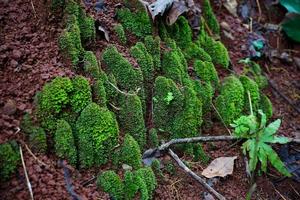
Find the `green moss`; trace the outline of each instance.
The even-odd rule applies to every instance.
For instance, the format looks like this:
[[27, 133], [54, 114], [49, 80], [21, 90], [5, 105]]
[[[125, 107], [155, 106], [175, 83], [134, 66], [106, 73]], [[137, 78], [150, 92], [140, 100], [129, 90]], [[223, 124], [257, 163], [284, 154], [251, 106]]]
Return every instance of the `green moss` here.
[[47, 149], [47, 140], [45, 130], [39, 127], [35, 127], [32, 131], [32, 132], [29, 136], [29, 145], [31, 149], [35, 152], [40, 153], [46, 153]]
[[272, 117], [273, 113], [273, 108], [272, 104], [270, 100], [265, 94], [261, 94], [260, 99], [260, 104], [259, 102], [260, 107], [266, 115], [269, 120]]
[[268, 85], [268, 81], [266, 77], [262, 75], [258, 75], [254, 77], [254, 79], [258, 86], [260, 90], [261, 90], [267, 87]]
[[154, 89], [153, 106], [153, 117], [154, 123], [156, 128], [161, 129], [166, 131], [170, 130], [170, 127], [173, 120], [176, 114], [180, 111], [181, 111], [183, 104], [183, 96], [180, 91], [178, 87], [176, 85], [172, 80], [165, 77], [159, 76], [158, 76], [155, 81]]
[[250, 78], [246, 76], [242, 76], [241, 75], [240, 80], [243, 85], [245, 93], [244, 97], [245, 103], [244, 102], [245, 107], [245, 111], [249, 113], [247, 114], [250, 114], [250, 104], [248, 94], [247, 90], [250, 94], [253, 111], [256, 111], [259, 107], [260, 96], [260, 92], [258, 86], [255, 81], [254, 81]]
[[20, 157], [18, 149], [14, 149], [11, 144], [7, 142], [7, 143], [0, 144], [0, 181], [7, 181], [16, 170], [20, 162]]
[[25, 115], [24, 115], [20, 125], [21, 130], [25, 133], [28, 134], [30, 134], [34, 128], [34, 126], [32, 120], [32, 119], [29, 113], [26, 112]]
[[84, 71], [88, 74], [89, 74], [94, 78], [99, 78], [100, 74], [100, 70], [97, 59], [95, 55], [92, 51], [85, 51], [84, 54], [83, 58], [84, 66]]
[[153, 128], [149, 130], [149, 143], [150, 147], [158, 147], [159, 143], [158, 135], [157, 133], [157, 129]]
[[219, 80], [217, 72], [213, 64], [214, 63], [208, 62], [204, 62], [200, 60], [196, 60], [194, 64], [194, 69], [195, 71], [197, 76], [199, 76], [202, 81], [206, 82], [211, 83], [216, 87], [218, 87], [219, 83]]
[[130, 52], [132, 56], [136, 59], [139, 65], [143, 75], [144, 87], [146, 91], [147, 96], [150, 97], [151, 95], [152, 86], [154, 81], [154, 68], [152, 56], [148, 53], [144, 44], [140, 42], [137, 42], [135, 46], [131, 47]]
[[214, 34], [220, 35], [220, 27], [216, 17], [211, 6], [210, 1], [211, 0], [203, 0], [202, 10], [203, 12], [203, 16], [208, 26]]
[[146, 143], [146, 131], [144, 119], [143, 114], [142, 105], [140, 99], [137, 95], [123, 95], [120, 97], [119, 104], [121, 109], [119, 113], [119, 117], [120, 125], [124, 131], [124, 132], [128, 133], [133, 136], [133, 137], [138, 143], [141, 149], [143, 149]]
[[184, 55], [187, 60], [190, 60], [199, 59], [203, 61], [208, 61], [208, 62], [212, 61], [212, 60], [209, 54], [202, 48], [196, 44], [194, 43], [190, 43], [189, 47], [187, 47], [184, 51]]
[[126, 171], [124, 176], [125, 194], [125, 199], [128, 200], [135, 199], [135, 197], [138, 193], [139, 195], [139, 199], [144, 200], [148, 200], [149, 198], [147, 187], [146, 183], [145, 182], [142, 177], [133, 172], [129, 171]]
[[159, 37], [158, 36], [154, 38], [151, 36], [146, 36], [145, 39], [145, 45], [147, 49], [147, 51], [151, 54], [153, 59], [154, 69], [157, 71], [159, 71], [161, 67], [161, 54], [160, 45], [161, 41]]
[[103, 60], [106, 65], [107, 69], [113, 74], [117, 82], [120, 89], [123, 89], [127, 91], [131, 91], [129, 90], [136, 91], [139, 87], [140, 89], [139, 96], [140, 96], [143, 102], [145, 98], [144, 95], [144, 91], [142, 87], [143, 83], [142, 71], [133, 68], [129, 62], [120, 54], [114, 46], [109, 46], [104, 52], [102, 56]]
[[244, 89], [242, 84], [239, 79], [234, 76], [230, 76], [225, 78], [219, 95], [216, 100], [216, 107], [222, 118], [225, 124], [229, 124], [235, 119], [239, 117], [244, 108]]
[[95, 40], [96, 34], [95, 26], [95, 22], [93, 18], [89, 16], [86, 16], [84, 9], [80, 8], [79, 10], [78, 23], [79, 23], [81, 39], [83, 43]]
[[157, 184], [155, 176], [151, 168], [149, 167], [144, 167], [146, 168], [141, 168], [135, 172], [137, 176], [140, 176], [143, 180], [146, 183], [148, 196], [150, 198], [141, 198], [144, 199], [152, 199], [152, 196], [154, 191]]
[[53, 11], [57, 11], [64, 8], [65, 6], [65, 0], [52, 0], [51, 3], [51, 10]]
[[126, 30], [130, 31], [131, 32], [138, 37], [141, 38], [152, 34], [152, 28], [151, 21], [145, 9], [137, 10], [136, 12], [132, 12], [127, 8], [122, 8], [117, 10], [117, 16], [120, 21]]
[[171, 175], [175, 175], [176, 173], [176, 168], [173, 163], [169, 161], [170, 162], [165, 163], [164, 167], [164, 171], [165, 171]]
[[59, 120], [57, 124], [57, 129], [55, 133], [54, 139], [55, 143], [55, 149], [56, 155], [60, 158], [68, 160], [70, 164], [76, 166], [77, 157], [76, 147], [74, 142], [74, 138], [72, 133], [72, 129], [70, 125], [64, 120]]
[[107, 100], [108, 102], [112, 104], [117, 105], [117, 100], [120, 94], [111, 84], [117, 86], [117, 82], [113, 74], [107, 74], [109, 75], [104, 74], [103, 79], [103, 86], [104, 84]]
[[79, 16], [79, 9], [80, 9], [79, 5], [76, 1], [72, 0], [68, 0], [66, 5], [65, 12], [68, 15], [72, 15], [73, 13], [76, 17]]
[[97, 186], [102, 188], [105, 192], [109, 193], [112, 198], [118, 200], [122, 200], [124, 195], [124, 185], [122, 181], [119, 177], [115, 172], [110, 170], [111, 171], [107, 171], [103, 172], [100, 176], [98, 176], [97, 182]]
[[122, 44], [126, 44], [127, 42], [126, 33], [125, 35], [124, 26], [123, 28], [122, 24], [117, 24], [114, 28], [114, 30], [119, 40]]
[[166, 27], [164, 23], [164, 20], [162, 18], [158, 18], [157, 23], [158, 21], [158, 31], [159, 37], [163, 40], [161, 41], [165, 41], [170, 37]]
[[112, 148], [117, 144], [118, 136], [118, 126], [115, 118], [111, 112], [104, 108], [100, 108], [97, 104], [91, 103], [82, 111], [78, 119], [76, 124], [76, 128], [78, 136], [78, 146], [80, 166], [84, 168], [93, 166], [94, 165], [100, 165], [106, 163], [111, 153]]
[[194, 82], [194, 89], [197, 94], [198, 98], [201, 99], [202, 104], [202, 108], [203, 114], [208, 113], [211, 109], [212, 99], [214, 95], [214, 89], [211, 84], [212, 83], [201, 83], [200, 81], [196, 80]]
[[202, 161], [203, 164], [208, 164], [209, 160], [210, 160], [209, 156], [205, 153], [201, 145], [199, 144], [198, 144], [194, 145], [193, 153], [194, 151], [194, 156], [193, 160], [196, 161]]
[[120, 152], [118, 160], [120, 164], [121, 163], [126, 164], [130, 166], [134, 169], [138, 169], [142, 167], [142, 160], [140, 148], [137, 142], [131, 135], [127, 134], [126, 133]]
[[151, 164], [151, 167], [155, 175], [155, 177], [159, 178], [163, 178], [164, 176], [161, 169], [161, 165], [159, 160], [158, 159], [154, 159]]
[[73, 91], [70, 96], [70, 103], [73, 111], [80, 113], [86, 106], [92, 102], [92, 97], [91, 88], [87, 79], [82, 76], [76, 76], [76, 77], [72, 79], [73, 87], [74, 90]]
[[101, 107], [106, 107], [107, 105], [108, 100], [107, 102], [107, 100], [105, 88], [102, 80], [100, 79], [98, 80], [96, 80], [96, 81], [93, 85], [92, 89], [93, 93], [93, 98], [94, 102], [98, 104]]
[[200, 129], [202, 122], [202, 103], [198, 97], [197, 96], [196, 92], [191, 88], [185, 87], [183, 91], [184, 97], [184, 106], [182, 111], [178, 113], [177, 114], [173, 122], [172, 134], [172, 138], [179, 138], [194, 137], [199, 135]]

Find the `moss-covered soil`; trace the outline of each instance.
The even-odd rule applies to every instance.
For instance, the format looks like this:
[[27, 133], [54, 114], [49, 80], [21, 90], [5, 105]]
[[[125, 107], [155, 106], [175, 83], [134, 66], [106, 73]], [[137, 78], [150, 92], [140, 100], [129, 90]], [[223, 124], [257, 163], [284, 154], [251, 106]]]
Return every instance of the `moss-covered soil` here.
[[[246, 65], [238, 61], [248, 55], [243, 46], [247, 41], [249, 30], [239, 19], [231, 15], [214, 1], [193, 1], [202, 5], [203, 13], [202, 25], [197, 33], [191, 29], [186, 18], [182, 15], [173, 26], [167, 26], [159, 19], [154, 25], [138, 1], [132, 0], [105, 1], [105, 10], [96, 11], [94, 1], [57, 0], [47, 1], [24, 1], [18, 0], [13, 3], [6, 1], [0, 1], [0, 112], [0, 199], [28, 199], [29, 195], [22, 166], [20, 160], [18, 144], [22, 146], [24, 157], [35, 199], [70, 199], [65, 180], [66, 176], [58, 160], [64, 160], [64, 164], [70, 171], [74, 191], [84, 199], [169, 199], [203, 199], [205, 189], [176, 166], [170, 157], [165, 156], [153, 162], [151, 168], [143, 165], [141, 155], [146, 149], [158, 146], [161, 140], [202, 135], [229, 135], [225, 127], [238, 117], [249, 112], [248, 90], [252, 98], [253, 110], [263, 109], [269, 119], [281, 118], [283, 122], [278, 134], [299, 138], [299, 114], [294, 110], [267, 85], [264, 73], [274, 80], [282, 92], [295, 102], [299, 102], [299, 84], [300, 70], [295, 63], [273, 63], [264, 58]], [[228, 199], [244, 199], [249, 187], [244, 160], [239, 144], [229, 148], [229, 142], [217, 142], [200, 145], [182, 145], [175, 150], [191, 169], [200, 174], [210, 161], [221, 156], [238, 156], [233, 174], [224, 178], [215, 178], [213, 187]], [[299, 199], [300, 185], [289, 179], [274, 183], [280, 176], [273, 168], [269, 168], [268, 173], [257, 177], [257, 189], [253, 199], [277, 199], [283, 196], [287, 199]], [[292, 49], [291, 54], [299, 57], [300, 46], [289, 42], [279, 34], [263, 32], [273, 48]], [[268, 15], [268, 11], [263, 9], [262, 24], [277, 21]], [[94, 28], [100, 24], [109, 34], [110, 40], [106, 41], [103, 35]], [[229, 32], [235, 39], [227, 38], [223, 31]], [[279, 8], [275, 7], [280, 14], [284, 12]], [[216, 40], [211, 33], [221, 38]], [[36, 157], [26, 149], [30, 149]], [[278, 47], [278, 40], [282, 41]]]

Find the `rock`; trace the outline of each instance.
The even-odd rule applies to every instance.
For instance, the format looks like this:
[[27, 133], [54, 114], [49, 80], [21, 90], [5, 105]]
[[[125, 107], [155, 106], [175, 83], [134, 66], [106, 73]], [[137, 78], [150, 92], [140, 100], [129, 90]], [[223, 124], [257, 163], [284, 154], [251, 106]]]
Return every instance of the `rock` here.
[[122, 164], [122, 166], [123, 170], [128, 171], [128, 170], [131, 171], [132, 169], [132, 167], [126, 164]]
[[16, 111], [17, 108], [16, 105], [15, 101], [11, 99], [9, 99], [6, 103], [2, 109], [2, 113], [6, 115], [13, 115]]

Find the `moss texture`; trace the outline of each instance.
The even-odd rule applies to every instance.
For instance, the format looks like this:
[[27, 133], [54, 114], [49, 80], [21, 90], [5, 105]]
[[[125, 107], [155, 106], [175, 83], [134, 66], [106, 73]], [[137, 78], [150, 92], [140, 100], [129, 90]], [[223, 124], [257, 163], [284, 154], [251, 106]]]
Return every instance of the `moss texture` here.
[[209, 164], [208, 163], [210, 159], [210, 158], [204, 151], [201, 145], [200, 144], [196, 144], [195, 146], [194, 144], [193, 151], [194, 156], [193, 159], [195, 161], [200, 161], [205, 164]]
[[176, 85], [172, 80], [165, 77], [159, 76], [158, 76], [155, 81], [154, 87], [153, 108], [153, 117], [154, 123], [156, 128], [161, 129], [167, 131], [171, 129], [171, 124], [176, 114], [180, 111], [181, 111], [183, 104], [183, 96], [179, 89]]
[[144, 199], [151, 199], [152, 196], [155, 188], [157, 184], [155, 176], [151, 168], [149, 167], [145, 167], [140, 169], [135, 172], [137, 176], [140, 176], [146, 184], [147, 189], [147, 193], [149, 198], [141, 198]]
[[91, 103], [82, 111], [78, 119], [76, 124], [76, 128], [78, 136], [78, 145], [80, 166], [83, 168], [90, 167], [94, 165], [101, 165], [106, 163], [111, 153], [112, 148], [117, 145], [118, 137], [118, 126], [116, 120], [114, 116], [111, 112], [104, 108], [100, 108], [97, 104]]
[[87, 79], [82, 76], [76, 76], [76, 77], [72, 79], [73, 91], [70, 95], [70, 104], [74, 112], [79, 113], [89, 104], [92, 102], [92, 97], [91, 88]]
[[71, 126], [64, 120], [59, 120], [57, 123], [57, 129], [55, 133], [54, 139], [55, 145], [55, 149], [56, 155], [60, 158], [68, 160], [68, 162], [74, 166], [76, 166], [77, 160], [77, 155], [76, 148], [73, 135]]
[[117, 16], [120, 21], [126, 30], [130, 31], [131, 32], [138, 37], [141, 38], [152, 34], [152, 30], [151, 23], [150, 19], [145, 9], [137, 10], [136, 12], [132, 12], [127, 8], [122, 8], [117, 10]]
[[25, 115], [24, 115], [20, 125], [21, 130], [25, 133], [28, 134], [32, 133], [33, 129], [34, 129], [34, 125], [31, 117], [29, 113], [25, 113]]
[[20, 162], [20, 156], [18, 152], [19, 152], [17, 148], [14, 148], [15, 145], [16, 147], [16, 143], [12, 146], [10, 143], [6, 142], [7, 143], [0, 144], [0, 181], [7, 181], [16, 170]]
[[86, 14], [83, 8], [80, 7], [79, 10], [78, 21], [80, 29], [80, 34], [82, 42], [85, 43], [94, 40], [96, 36], [95, 23], [94, 19], [91, 17], [86, 15]]
[[159, 145], [158, 133], [157, 129], [153, 128], [149, 130], [149, 143], [150, 147], [158, 147]]
[[245, 111], [248, 114], [250, 114], [250, 104], [248, 94], [248, 90], [250, 95], [253, 111], [257, 111], [257, 110], [259, 107], [260, 97], [260, 93], [259, 88], [255, 81], [250, 78], [246, 76], [241, 76], [239, 79], [243, 85], [245, 93], [244, 98], [245, 102], [244, 100]]
[[126, 44], [127, 43], [127, 39], [124, 29], [125, 28], [121, 25], [123, 24], [117, 24], [114, 28], [114, 30], [119, 40], [122, 44]]
[[216, 87], [218, 87], [219, 83], [219, 80], [217, 72], [213, 64], [214, 63], [204, 61], [204, 62], [200, 60], [196, 60], [194, 64], [194, 69], [195, 71], [197, 76], [203, 81], [207, 83], [211, 83], [212, 84]]
[[133, 172], [129, 171], [126, 171], [124, 177], [124, 194], [126, 200], [129, 200], [134, 199], [134, 198], [139, 191], [141, 195], [141, 198], [144, 197], [147, 190], [145, 182], [140, 178], [142, 177], [136, 176]]
[[244, 108], [244, 100], [245, 92], [242, 84], [238, 78], [232, 75], [230, 76], [225, 78], [221, 87], [220, 95], [216, 98], [216, 107], [221, 116], [221, 117], [225, 124], [229, 124], [235, 119], [239, 117]]
[[273, 113], [273, 108], [272, 104], [270, 100], [265, 94], [261, 94], [260, 99], [260, 104], [259, 102], [260, 107], [266, 115], [269, 120], [272, 117]]
[[147, 49], [147, 50], [151, 55], [153, 60], [154, 68], [156, 71], [160, 71], [161, 65], [161, 48], [160, 50], [161, 41], [159, 37], [158, 36], [154, 38], [155, 37], [150, 36], [146, 36], [145, 39], [145, 45]]
[[100, 187], [106, 192], [110, 194], [111, 198], [118, 200], [122, 200], [124, 195], [124, 185], [122, 181], [118, 175], [113, 171], [109, 170], [104, 172], [98, 177], [97, 182], [97, 186]]
[[138, 169], [142, 167], [142, 160], [140, 148], [137, 142], [131, 135], [127, 134], [126, 133], [118, 158], [119, 163], [126, 164], [130, 166], [134, 169]]
[[95, 55], [92, 51], [85, 51], [84, 53], [83, 60], [84, 66], [84, 70], [87, 74], [93, 76], [91, 77], [98, 79], [100, 75], [100, 70], [97, 59]]
[[137, 95], [123, 95], [121, 96], [120, 97], [119, 104], [121, 109], [119, 113], [119, 119], [120, 125], [125, 133], [129, 133], [138, 143], [141, 149], [143, 149], [146, 143], [146, 131], [144, 119], [143, 114], [142, 105], [140, 99]]
[[184, 51], [184, 55], [187, 60], [192, 60], [192, 61], [196, 59], [200, 59], [202, 61], [206, 61], [211, 62], [212, 60], [210, 55], [202, 48], [198, 45], [194, 43], [190, 43], [189, 47], [187, 47]]
[[45, 130], [39, 127], [35, 127], [32, 131], [32, 132], [29, 136], [29, 145], [32, 150], [37, 153], [46, 153], [47, 149], [47, 140]]
[[107, 97], [104, 84], [103, 83], [102, 79], [98, 79], [100, 80], [95, 80], [97, 81], [93, 84], [92, 88], [93, 98], [94, 102], [98, 104], [101, 107], [106, 107], [107, 105]]
[[214, 87], [209, 82], [207, 83], [201, 83], [200, 81], [196, 80], [194, 82], [194, 89], [197, 94], [198, 98], [201, 99], [202, 105], [202, 110], [203, 114], [208, 113], [211, 109], [212, 100], [214, 95]]
[[211, 0], [203, 0], [202, 8], [203, 12], [203, 16], [205, 20], [205, 21], [210, 29], [213, 33], [219, 35], [220, 33], [220, 27], [216, 17], [211, 6], [210, 1]]

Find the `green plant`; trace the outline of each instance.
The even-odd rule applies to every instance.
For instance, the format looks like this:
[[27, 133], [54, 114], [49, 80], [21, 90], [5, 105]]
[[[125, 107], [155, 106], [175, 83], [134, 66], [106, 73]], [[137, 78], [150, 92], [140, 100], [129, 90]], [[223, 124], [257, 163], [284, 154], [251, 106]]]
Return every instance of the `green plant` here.
[[137, 95], [121, 95], [119, 101], [119, 105], [121, 105], [121, 109], [119, 112], [119, 119], [120, 125], [124, 131], [125, 133], [129, 133], [138, 143], [141, 149], [143, 149], [146, 143], [146, 131], [144, 119], [143, 114], [142, 105], [140, 99]]
[[211, 6], [210, 1], [211, 0], [204, 0], [203, 3], [203, 9], [202, 7], [203, 12], [203, 16], [205, 20], [205, 24], [206, 22], [209, 28], [210, 28], [213, 33], [219, 35], [220, 33], [220, 27], [216, 17]]
[[106, 163], [109, 157], [114, 146], [117, 145], [119, 131], [117, 122], [113, 114], [105, 108], [100, 108], [96, 103], [91, 103], [82, 111], [76, 123], [76, 129], [78, 137], [78, 146], [80, 166], [84, 168], [90, 167], [94, 165], [101, 165]]
[[119, 156], [118, 161], [124, 164], [126, 164], [130, 166], [134, 169], [138, 169], [142, 167], [142, 161], [140, 148], [138, 144], [131, 135], [127, 134], [126, 133], [123, 144], [121, 148]]
[[248, 92], [249, 92], [251, 99], [252, 107], [255, 112], [259, 107], [260, 97], [260, 93], [259, 88], [255, 81], [254, 81], [250, 78], [247, 76], [244, 75], [239, 78], [241, 82], [243, 85], [245, 93], [244, 97], [245, 103], [244, 102], [245, 107], [245, 111], [250, 111], [249, 107], [245, 106], [250, 104], [248, 96]]
[[89, 104], [92, 102], [92, 97], [91, 88], [87, 79], [82, 76], [76, 76], [76, 77], [72, 79], [73, 91], [70, 95], [70, 104], [74, 112], [79, 113]]
[[244, 155], [248, 153], [249, 157], [249, 168], [252, 172], [256, 170], [257, 164], [259, 161], [261, 164], [261, 170], [266, 173], [267, 167], [267, 160], [281, 173], [286, 176], [290, 176], [290, 174], [281, 160], [277, 154], [272, 148], [269, 144], [279, 143], [280, 144], [284, 144], [288, 142], [288, 139], [284, 137], [279, 137], [275, 135], [281, 124], [281, 120], [279, 119], [267, 125], [267, 119], [265, 114], [261, 110], [257, 110], [260, 116], [260, 122], [255, 115], [242, 116], [236, 120], [231, 125], [234, 129], [234, 133], [237, 138], [247, 139], [243, 144], [242, 148]]
[[152, 34], [152, 28], [150, 19], [147, 13], [144, 9], [138, 10], [134, 12], [132, 12], [127, 8], [122, 8], [117, 10], [117, 16], [120, 21], [126, 30], [130, 31], [135, 35], [140, 38], [147, 36]]
[[88, 74], [89, 74], [94, 78], [99, 78], [100, 74], [100, 70], [97, 59], [95, 55], [92, 51], [85, 51], [84, 54], [83, 59], [84, 67], [84, 71]]
[[122, 44], [126, 44], [127, 42], [126, 33], [125, 35], [124, 26], [123, 28], [122, 24], [117, 24], [114, 28], [114, 30], [116, 33], [119, 40]]
[[111, 197], [117, 200], [122, 200], [124, 195], [124, 185], [121, 179], [120, 178], [114, 171], [111, 170], [103, 172], [100, 176], [98, 176], [97, 182], [97, 186], [102, 188], [105, 192], [109, 193]]
[[55, 145], [55, 151], [57, 156], [63, 159], [65, 159], [69, 161], [69, 163], [75, 166], [77, 161], [77, 153], [71, 126], [69, 125], [67, 121], [63, 120], [58, 120], [57, 125], [57, 129], [55, 133], [54, 139]]
[[11, 145], [9, 142], [5, 142], [7, 143], [0, 144], [0, 181], [4, 181], [8, 180], [11, 176], [17, 169], [18, 166], [20, 162], [20, 157], [18, 149], [14, 149], [13, 146], [15, 145]]
[[146, 36], [145, 39], [145, 45], [147, 49], [147, 50], [151, 55], [153, 60], [154, 68], [157, 71], [159, 71], [161, 67], [161, 48], [160, 50], [161, 41], [159, 37], [158, 36], [154, 38], [152, 37], [154, 36]]

